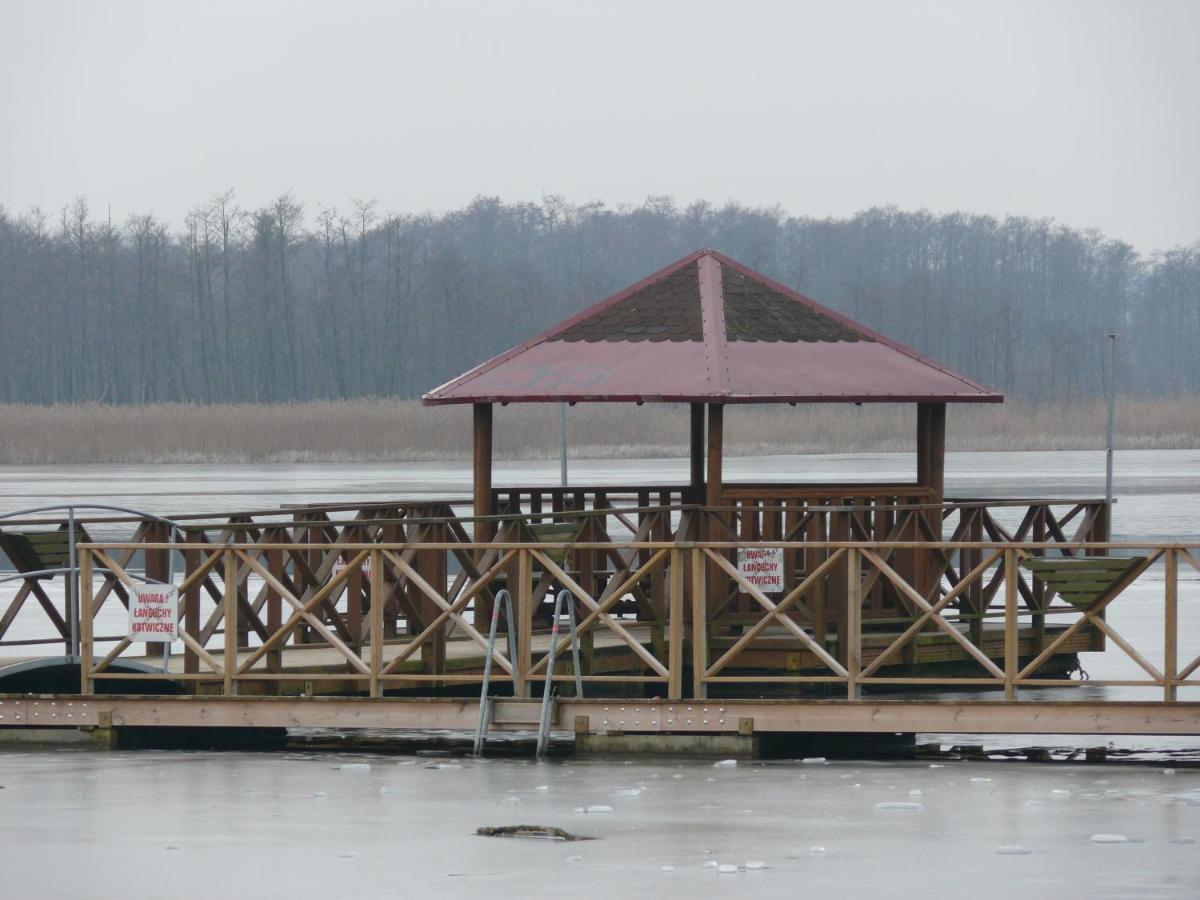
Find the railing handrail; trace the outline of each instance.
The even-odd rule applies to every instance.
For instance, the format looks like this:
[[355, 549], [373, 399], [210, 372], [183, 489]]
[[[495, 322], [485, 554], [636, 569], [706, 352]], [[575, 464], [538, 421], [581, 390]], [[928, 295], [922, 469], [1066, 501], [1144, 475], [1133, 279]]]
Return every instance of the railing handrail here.
[[[726, 550], [745, 548], [791, 549], [797, 550], [848, 549], [917, 550], [922, 549], [963, 550], [1011, 549], [1016, 550], [1200, 550], [1200, 542], [1176, 542], [1159, 540], [1094, 542], [1090, 541], [1053, 542], [1040, 541], [789, 541], [746, 539], [737, 541], [623, 541], [531, 542], [497, 540], [489, 542], [467, 541], [346, 542], [336, 541], [319, 544], [322, 549], [351, 551], [420, 549], [427, 550], [590, 550], [646, 550], [699, 549]], [[311, 550], [312, 544], [296, 541], [278, 541], [243, 543], [93, 541], [76, 545], [81, 550], [137, 549], [217, 551], [225, 548], [244, 551], [267, 550]]]

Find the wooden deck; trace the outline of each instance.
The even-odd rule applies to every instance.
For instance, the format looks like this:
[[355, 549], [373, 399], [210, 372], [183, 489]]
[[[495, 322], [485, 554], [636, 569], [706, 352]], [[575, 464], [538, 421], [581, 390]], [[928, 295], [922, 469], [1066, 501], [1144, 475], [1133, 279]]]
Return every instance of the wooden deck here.
[[[290, 645], [282, 654], [278, 673], [269, 672], [264, 657], [247, 671], [260, 678], [244, 682], [241, 694], [361, 694], [366, 678], [349, 679], [350, 669], [345, 657], [333, 646]], [[816, 674], [823, 668], [813, 652], [779, 626], [767, 628], [727, 671], [732, 676], [775, 673]], [[610, 630], [596, 630], [585, 672], [608, 681], [623, 674], [640, 680], [646, 669], [626, 642]], [[945, 633], [933, 632], [919, 635], [909, 656], [881, 669], [890, 673], [973, 664], [964, 650]], [[459, 637], [446, 642], [445, 665], [446, 683], [462, 684], [465, 675], [477, 684], [483, 673], [485, 650], [469, 638]], [[862, 638], [862, 665], [869, 665], [894, 641], [900, 632], [868, 632]], [[993, 661], [1004, 661], [1004, 628], [986, 625], [980, 647]], [[1065, 640], [1055, 658], [1087, 651], [1092, 647], [1092, 636], [1085, 630]], [[651, 626], [629, 622], [625, 627], [647, 652], [653, 652], [656, 644]], [[411, 644], [400, 638], [384, 643], [381, 661], [387, 666]], [[426, 670], [418, 652], [394, 667], [397, 674], [422, 674]], [[531, 658], [539, 661], [550, 649], [550, 633], [540, 632], [533, 634]], [[1033, 657], [1037, 644], [1032, 627], [1025, 627], [1020, 634], [1020, 657]], [[161, 658], [122, 655], [122, 662], [161, 669]], [[197, 693], [209, 693], [222, 682], [220, 674], [192, 682]], [[709, 652], [718, 656], [735, 643], [737, 636], [712, 638]], [[390, 681], [389, 690], [411, 690], [429, 686], [428, 680]], [[572, 673], [572, 659], [568, 653], [559, 655], [555, 665], [556, 677]], [[172, 676], [184, 675], [184, 658], [177, 654], [169, 658], [167, 670]], [[0, 657], [0, 668], [29, 661], [40, 657]], [[506, 672], [494, 665], [491, 679], [498, 684], [510, 681]], [[254, 647], [237, 652], [238, 667], [250, 660]], [[1053, 640], [1064, 628], [1048, 627], [1044, 640]], [[498, 636], [497, 651], [507, 653], [505, 636]], [[824, 644], [832, 650], [837, 636], [830, 634]], [[362, 660], [370, 659], [370, 646], [362, 648]]]

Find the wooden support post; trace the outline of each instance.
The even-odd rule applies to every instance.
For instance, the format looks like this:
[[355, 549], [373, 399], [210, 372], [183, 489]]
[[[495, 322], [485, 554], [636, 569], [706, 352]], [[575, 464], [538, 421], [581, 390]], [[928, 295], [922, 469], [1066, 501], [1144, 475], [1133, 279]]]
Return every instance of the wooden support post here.
[[[493, 408], [489, 403], [475, 403], [473, 407], [473, 477], [474, 516], [489, 516], [493, 514], [492, 503]], [[476, 523], [476, 541], [489, 541], [494, 531], [492, 523], [488, 522]]]
[[[169, 577], [169, 551], [160, 549], [144, 550], [144, 564], [146, 578], [151, 581], [162, 583], [167, 582]], [[157, 521], [150, 524], [147, 529], [147, 541], [154, 543], [162, 543], [169, 540], [169, 526]], [[148, 642], [144, 644], [146, 658], [161, 658], [164, 654], [164, 644], [156, 642]]]
[[[201, 627], [200, 614], [200, 594], [203, 580], [199, 579], [185, 591], [183, 599], [183, 631], [199, 640]], [[184, 654], [184, 674], [195, 674], [199, 672], [199, 655], [189, 646], [185, 645]], [[185, 578], [191, 575], [200, 565], [200, 551], [193, 549], [184, 551], [185, 569]]]
[[[1032, 639], [1032, 653], [1035, 657], [1042, 652], [1045, 642], [1045, 631], [1046, 617], [1044, 611], [1048, 605], [1046, 585], [1041, 579], [1035, 577], [1030, 579], [1032, 591], [1033, 604], [1035, 611], [1031, 617]], [[1046, 508], [1042, 507], [1035, 512], [1032, 524], [1032, 538], [1034, 542], [1040, 543], [1046, 541]]]
[[1004, 553], [1005, 604], [1004, 623], [1004, 663], [1005, 699], [1011, 701], [1016, 699], [1017, 689], [1015, 683], [1016, 676], [1020, 669], [1019, 656], [1018, 587], [1017, 580], [1019, 576], [1017, 565], [1016, 550], [1006, 549]]
[[381, 551], [372, 550], [369, 557], [370, 563], [369, 637], [370, 645], [370, 697], [377, 698], [381, 696], [379, 676], [383, 663], [384, 621], [384, 591], [385, 573]]
[[78, 560], [80, 571], [79, 624], [80, 646], [80, 691], [84, 696], [92, 694], [93, 687], [90, 675], [94, 653], [92, 635], [93, 619], [92, 551], [83, 551]]
[[532, 664], [532, 621], [533, 617], [532, 600], [533, 583], [532, 576], [532, 557], [530, 551], [522, 550], [518, 552], [518, 581], [515, 599], [515, 616], [517, 620], [518, 648], [517, 659], [514, 663], [514, 696], [518, 698], [526, 698], [530, 696], [530, 686], [528, 682], [528, 674]]
[[[707, 475], [705, 505], [711, 509], [723, 505], [723, 406], [719, 404], [709, 404], [707, 414]], [[710, 559], [708, 566], [706, 593], [712, 593], [718, 606], [724, 602], [728, 588], [728, 580], [719, 566]], [[726, 524], [733, 524], [734, 520], [731, 514], [710, 511], [709, 515]], [[710, 522], [707, 532], [702, 534], [703, 539], [713, 540], [718, 538]]]
[[[439, 549], [425, 549], [417, 552], [414, 567], [424, 580], [443, 596], [447, 589], [447, 578], [446, 551]], [[421, 645], [421, 657], [425, 672], [431, 674], [446, 674], [446, 641], [449, 624], [448, 620], [441, 623], [428, 640]], [[414, 598], [419, 607], [423, 628], [437, 618], [440, 610], [437, 604], [420, 591]], [[427, 527], [425, 531], [426, 539], [430, 542], [444, 541], [446, 537], [444, 525], [434, 524]]]
[[1165, 574], [1164, 649], [1164, 665], [1163, 669], [1164, 687], [1164, 701], [1171, 702], [1176, 701], [1176, 686], [1174, 682], [1177, 675], [1178, 625], [1178, 550], [1170, 548], [1164, 551]]
[[[827, 647], [828, 630], [826, 581], [831, 576], [822, 576], [809, 592], [809, 601], [814, 617], [813, 621], [814, 639], [823, 648]], [[812, 517], [806, 529], [806, 539], [815, 542], [824, 542], [827, 537], [827, 514], [819, 514]], [[805, 561], [804, 565], [806, 574], [815, 570], [828, 556], [829, 550], [808, 549], [803, 552]]]
[[706, 574], [705, 557], [701, 549], [691, 549], [692, 586], [693, 699], [701, 700], [706, 698], [706, 686], [702, 679], [708, 667], [708, 639]]
[[[837, 561], [832, 566], [829, 577], [826, 601], [828, 607], [832, 609], [838, 620], [836, 636], [836, 657], [844, 666], [849, 660], [849, 632], [842, 611], [849, 609], [849, 598], [846, 588], [851, 582], [854, 570], [850, 568], [847, 561]], [[828, 535], [831, 542], [845, 542], [851, 539], [849, 511], [830, 511]], [[835, 503], [841, 504], [845, 499], [835, 499]]]
[[[344, 583], [346, 594], [346, 627], [350, 635], [349, 645], [361, 656], [363, 632], [362, 622], [364, 583], [361, 565], [355, 565], [349, 573]], [[358, 529], [348, 529], [346, 539], [350, 541], [361, 541], [364, 537]], [[354, 551], [347, 551], [347, 555], [351, 560], [355, 554]], [[348, 662], [346, 671], [354, 671]]]
[[[395, 578], [390, 569], [381, 573], [384, 609], [382, 613], [383, 617], [383, 632], [384, 638], [395, 638], [398, 634], [398, 622], [400, 611], [398, 593]], [[383, 543], [403, 543], [403, 530], [401, 526], [394, 524], [383, 526], [382, 533]]]
[[225, 696], [233, 696], [235, 691], [233, 678], [237, 665], [237, 631], [238, 609], [237, 605], [238, 589], [237, 575], [238, 571], [238, 561], [235, 552], [227, 547], [224, 552], [224, 592], [223, 596], [224, 614], [223, 692]]
[[917, 443], [918, 453], [918, 485], [931, 489], [934, 495], [934, 502], [941, 503], [944, 495], [944, 469], [946, 404], [942, 403], [919, 403], [918, 408]]
[[[493, 417], [493, 405], [488, 403], [475, 403], [473, 407], [473, 516], [489, 516], [493, 514], [492, 495]], [[474, 624], [476, 628], [486, 628], [490, 622], [491, 604], [483, 594], [474, 601]], [[493, 539], [495, 532], [494, 522], [476, 521], [474, 525], [474, 542], [487, 543]], [[486, 551], [479, 549], [475, 553], [477, 565]]]
[[[942, 519], [940, 507], [944, 500], [945, 403], [919, 403], [918, 408], [917, 434], [918, 484], [930, 492], [929, 502], [938, 507], [924, 514], [926, 521], [935, 540], [942, 540]], [[933, 594], [938, 579], [935, 555], [931, 550], [921, 550], [916, 552], [914, 585], [926, 599], [936, 600]]]
[[846, 648], [845, 663], [847, 674], [847, 699], [856, 700], [860, 698], [860, 689], [858, 679], [861, 668], [861, 616], [863, 599], [860, 554], [859, 549], [851, 548], [847, 550], [846, 602], [847, 600], [844, 635]]
[[679, 550], [672, 550], [670, 557], [670, 581], [668, 621], [668, 700], [682, 700], [683, 645], [684, 595], [684, 552]]
[[[282, 626], [282, 603], [280, 593], [268, 583], [267, 588], [267, 619], [266, 626], [269, 633], [274, 635]], [[281, 549], [266, 550], [268, 572], [282, 584], [284, 567]], [[267, 653], [266, 664], [267, 671], [275, 673], [282, 672], [282, 643]], [[286, 542], [286, 535], [276, 535], [276, 539]]]
[[719, 404], [708, 404], [708, 413], [707, 480], [706, 503], [709, 507], [722, 506], [723, 484], [723, 406]]
[[690, 477], [691, 497], [689, 502], [700, 502], [704, 496], [705, 470], [705, 405], [701, 403], [690, 403], [690, 462], [691, 468]]

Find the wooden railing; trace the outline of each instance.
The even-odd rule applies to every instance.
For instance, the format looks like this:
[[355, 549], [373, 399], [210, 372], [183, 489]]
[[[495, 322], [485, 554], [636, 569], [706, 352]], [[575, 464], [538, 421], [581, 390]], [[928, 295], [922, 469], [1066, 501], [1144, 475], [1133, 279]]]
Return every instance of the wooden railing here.
[[[1016, 700], [1022, 688], [1079, 686], [1085, 682], [1040, 676], [1046, 661], [1100, 632], [1145, 675], [1136, 679], [1090, 680], [1087, 685], [1154, 687], [1170, 703], [1181, 686], [1200, 686], [1200, 660], [1179, 657], [1180, 567], [1200, 571], [1200, 545], [941, 541], [746, 542], [714, 541], [578, 541], [571, 550], [609, 558], [604, 574], [576, 572], [560, 543], [500, 539], [487, 544], [453, 541], [359, 543], [339, 540], [324, 547], [346, 562], [337, 572], [321, 567], [316, 589], [302, 586], [310, 544], [292, 541], [167, 544], [81, 544], [82, 690], [90, 694], [99, 681], [176, 682], [202, 691], [284, 693], [332, 682], [376, 698], [395, 688], [434, 690], [478, 681], [486, 635], [469, 614], [502, 578], [514, 597], [516, 625], [514, 656], [497, 651], [493, 679], [525, 698], [543, 681], [550, 641], [558, 641], [558, 660], [569, 661], [568, 637], [557, 636], [539, 616], [545, 583], [569, 592], [579, 605], [584, 684], [616, 682], [671, 699], [705, 698], [710, 689], [760, 691], [784, 685], [820, 685], [851, 700], [865, 687], [970, 687], [995, 689]], [[157, 671], [131, 671], [121, 663], [148, 664], [126, 637], [105, 643], [93, 636], [96, 617], [116, 593], [110, 582], [131, 593], [141, 580], [120, 563], [121, 553], [137, 550], [181, 551], [195, 560], [179, 585], [180, 596], [193, 599], [207, 581], [215, 588], [213, 629], [181, 603], [180, 638], [193, 665], [151, 664]], [[729, 556], [748, 546], [822, 552], [822, 560], [782, 593], [767, 595], [742, 575]], [[1140, 647], [1105, 617], [1150, 570], [1161, 566], [1163, 575], [1161, 644]], [[844, 583], [844, 623], [836, 642], [815, 628], [810, 602], [816, 585], [840, 569]], [[932, 634], [976, 674], [920, 674], [903, 665], [905, 654]], [[863, 616], [870, 592], [882, 581], [901, 595], [911, 613], [888, 630], [871, 629]], [[713, 570], [752, 600], [754, 610], [733, 633], [709, 613], [722, 594], [714, 591]], [[912, 550], [959, 562], [952, 578], [945, 573], [930, 587], [901, 570], [895, 559]], [[659, 637], [633, 612], [622, 613], [658, 577], [666, 592]], [[1103, 554], [1105, 575], [1064, 581], [1073, 561], [1095, 566], [1085, 554]], [[359, 578], [366, 584], [361, 625], [356, 628], [345, 592]], [[404, 635], [388, 631], [389, 600], [401, 605]], [[1035, 642], [1034, 618], [1053, 618], [1055, 627]], [[960, 601], [977, 589], [987, 602], [964, 613]], [[265, 618], [249, 599], [248, 582], [264, 597]], [[1042, 602], [1031, 604], [1021, 585], [1042, 587]], [[553, 676], [567, 688], [575, 676], [565, 664]], [[786, 665], [763, 665], [762, 654], [783, 653]], [[445, 571], [450, 557], [462, 562], [453, 580]], [[1054, 602], [1056, 583], [1069, 602]], [[1054, 562], [1052, 576], [1038, 562]]]
[[[716, 509], [678, 504], [683, 488], [512, 488], [488, 522], [498, 542], [537, 543], [547, 523], [558, 527], [563, 566], [585, 589], [596, 590], [634, 563], [646, 564], [651, 554], [642, 544], [697, 540], [757, 542], [785, 541], [785, 587], [790, 590], [819, 568], [823, 575], [807, 583], [805, 604], [790, 611], [791, 619], [816, 633], [842, 635], [846, 627], [845, 559], [822, 568], [829, 555], [826, 542], [933, 542], [1058, 543], [1067, 554], [1084, 553], [1069, 546], [1105, 536], [1102, 501], [1010, 500], [952, 501], [935, 506], [911, 486], [870, 485], [833, 491], [827, 486], [790, 487], [748, 486], [731, 489], [731, 506]], [[314, 506], [176, 518], [177, 529], [158, 521], [114, 517], [83, 519], [76, 525], [86, 541], [94, 530], [129, 529], [112, 561], [153, 581], [165, 581], [175, 559], [186, 578], [202, 567], [203, 548], [227, 544], [293, 546], [264, 555], [264, 564], [306, 603], [349, 561], [340, 544], [453, 544], [456, 548], [439, 556], [418, 552], [423, 577], [432, 584], [472, 577], [488, 555], [471, 544], [480, 519], [455, 514], [461, 507], [446, 499], [417, 502]], [[0, 615], [0, 646], [41, 648], [60, 641], [71, 654], [72, 606], [66, 578], [28, 575]], [[982, 558], [970, 547], [949, 555], [932, 546], [919, 549], [891, 547], [887, 560], [926, 595], [943, 582], [948, 590]], [[238, 647], [264, 640], [280, 607], [275, 593], [244, 564], [238, 568], [242, 609], [234, 624]], [[664, 569], [651, 569], [616, 606], [647, 626], [657, 646], [667, 639], [668, 580]], [[341, 610], [322, 602], [314, 609], [324, 624], [353, 646], [365, 640], [368, 579], [352, 570], [341, 592]], [[713, 628], [731, 634], [745, 627], [757, 608], [754, 600], [713, 563], [709, 568], [709, 616]], [[438, 617], [438, 607], [403, 578], [391, 578], [385, 586], [384, 631], [388, 639]], [[182, 594], [188, 627], [203, 641], [222, 633], [222, 592], [212, 571], [204, 571]], [[892, 581], [875, 574], [864, 587], [863, 628], [876, 630], [911, 620], [920, 613]], [[975, 581], [956, 594], [952, 605], [978, 641], [996, 589]], [[1052, 598], [1043, 581], [1022, 574], [1017, 590], [1032, 613], [1035, 646], [1044, 645], [1045, 608]], [[477, 627], [486, 621], [494, 588], [517, 582], [511, 560], [470, 606]], [[21, 609], [36, 602], [46, 626], [33, 637], [12, 638], [7, 635]], [[540, 565], [534, 595], [537, 616], [544, 621], [560, 583]], [[128, 606], [128, 589], [109, 572], [96, 593], [100, 605], [111, 597]], [[5, 524], [5, 528], [61, 529], [56, 520]], [[321, 640], [305, 619], [294, 637], [300, 643]], [[433, 670], [443, 649], [441, 638], [421, 656]], [[189, 672], [199, 672], [199, 656], [189, 648], [184, 657]], [[1103, 648], [1104, 633], [1092, 631], [1092, 649]], [[845, 639], [838, 636], [837, 654], [846, 659]]]

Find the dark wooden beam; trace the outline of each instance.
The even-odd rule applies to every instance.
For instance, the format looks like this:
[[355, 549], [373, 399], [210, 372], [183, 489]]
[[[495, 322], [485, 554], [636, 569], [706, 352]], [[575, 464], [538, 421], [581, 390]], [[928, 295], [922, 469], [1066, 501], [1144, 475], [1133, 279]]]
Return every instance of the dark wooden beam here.
[[703, 495], [703, 489], [705, 478], [705, 403], [690, 403], [690, 456], [691, 472], [690, 483], [697, 503]]
[[947, 409], [944, 403], [922, 403], [918, 405], [917, 442], [918, 483], [933, 490], [937, 502], [941, 502], [944, 495], [945, 414]]
[[723, 406], [719, 404], [708, 404], [707, 484], [706, 502], [708, 506], [722, 506], [723, 483], [722, 479], [723, 445]]
[[[944, 500], [945, 403], [919, 403], [918, 407], [917, 430], [918, 483], [932, 492], [928, 502], [940, 505]], [[913, 577], [919, 591], [927, 596], [936, 585], [937, 575], [936, 561], [928, 550], [915, 551]], [[942, 517], [940, 511], [934, 510], [923, 513], [929, 532], [940, 540], [942, 532]]]
[[[492, 403], [475, 403], [473, 407], [473, 491], [474, 516], [488, 516], [493, 514], [492, 501], [493, 411]], [[493, 525], [489, 522], [477, 522], [475, 530], [476, 541], [486, 541], [491, 539], [493, 532]]]

